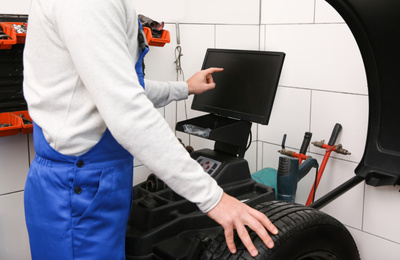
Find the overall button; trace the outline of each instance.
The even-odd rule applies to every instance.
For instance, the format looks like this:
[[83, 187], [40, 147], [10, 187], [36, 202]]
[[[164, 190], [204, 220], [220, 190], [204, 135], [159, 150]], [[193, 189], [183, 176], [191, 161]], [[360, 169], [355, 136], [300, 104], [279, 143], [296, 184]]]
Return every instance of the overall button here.
[[76, 163], [77, 167], [82, 168], [84, 166], [84, 162], [81, 160], [80, 160]]
[[75, 193], [77, 194], [81, 194], [82, 193], [82, 189], [80, 187], [76, 187], [74, 190]]

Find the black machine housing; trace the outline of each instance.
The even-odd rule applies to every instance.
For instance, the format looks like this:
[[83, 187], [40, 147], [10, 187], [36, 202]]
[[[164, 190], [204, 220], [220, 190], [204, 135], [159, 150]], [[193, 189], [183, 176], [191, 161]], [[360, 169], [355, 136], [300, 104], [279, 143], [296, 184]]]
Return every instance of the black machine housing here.
[[[148, 183], [153, 180], [149, 180], [134, 187], [134, 194], [131, 217], [128, 226], [126, 238], [126, 259], [193, 259], [204, 238], [214, 238], [222, 229], [218, 224], [198, 209], [196, 205], [184, 199], [162, 184], [154, 185]], [[247, 162], [242, 158], [234, 157], [220, 152], [204, 149], [190, 154], [194, 159], [201, 160], [205, 163], [210, 162], [210, 169], [217, 164], [212, 175], [227, 194], [235, 197], [251, 206], [275, 199], [275, 193], [273, 188], [258, 183], [251, 179]], [[153, 192], [148, 186], [154, 187]], [[161, 180], [153, 178], [156, 182]]]
[[363, 58], [368, 83], [369, 99], [369, 118], [367, 140], [363, 157], [355, 171], [358, 177], [365, 178], [366, 183], [373, 186], [400, 185], [400, 115], [398, 107], [400, 96], [400, 81], [399, 66], [400, 56], [400, 29], [399, 25], [400, 19], [398, 12], [400, 8], [400, 2], [396, 0], [370, 0], [366, 1], [358, 0], [327, 0], [341, 15], [351, 30], [356, 40]]

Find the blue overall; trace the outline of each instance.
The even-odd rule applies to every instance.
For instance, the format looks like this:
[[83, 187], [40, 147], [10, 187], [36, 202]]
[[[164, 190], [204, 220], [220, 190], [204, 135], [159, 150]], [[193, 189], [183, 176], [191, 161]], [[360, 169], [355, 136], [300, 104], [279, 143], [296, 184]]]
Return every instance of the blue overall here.
[[[36, 155], [30, 168], [26, 183], [24, 197], [26, 221], [30, 240], [32, 260], [56, 260], [86, 259], [107, 260], [125, 259], [125, 237], [132, 197], [133, 167], [133, 156], [118, 143], [107, 129], [99, 142], [85, 154], [78, 156], [66, 156], [53, 149], [45, 139], [42, 130], [38, 125], [34, 124], [33, 138]], [[147, 47], [140, 50], [140, 57], [135, 67], [141, 84], [144, 88], [142, 61], [148, 51]]]

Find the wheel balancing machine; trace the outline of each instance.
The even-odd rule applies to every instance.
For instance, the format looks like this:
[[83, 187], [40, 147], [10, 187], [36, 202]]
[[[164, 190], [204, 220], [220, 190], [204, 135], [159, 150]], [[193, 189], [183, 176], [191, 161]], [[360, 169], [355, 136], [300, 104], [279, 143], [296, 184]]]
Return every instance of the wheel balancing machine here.
[[[245, 153], [251, 142], [251, 130], [252, 122], [263, 124], [268, 124], [285, 54], [279, 52], [208, 49], [203, 64], [203, 69], [211, 67], [222, 67], [224, 71], [213, 75], [217, 88], [194, 97], [192, 109], [210, 113], [209, 114], [177, 123], [176, 130], [215, 141], [214, 149], [204, 149], [192, 152], [190, 156], [199, 163], [205, 171], [215, 179], [225, 192], [249, 205], [254, 206], [263, 202], [275, 200], [275, 192], [273, 188], [256, 182], [252, 179], [248, 164], [244, 157]], [[135, 186], [132, 205], [132, 210], [126, 237], [126, 259], [194, 259], [203, 245], [206, 237], [214, 237], [222, 228], [198, 209], [196, 205], [178, 195], [152, 173], [148, 180]]]

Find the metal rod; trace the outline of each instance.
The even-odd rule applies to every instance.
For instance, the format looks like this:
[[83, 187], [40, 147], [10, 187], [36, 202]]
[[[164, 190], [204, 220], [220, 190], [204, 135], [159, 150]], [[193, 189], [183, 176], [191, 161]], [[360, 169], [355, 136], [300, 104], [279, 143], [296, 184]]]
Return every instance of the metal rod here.
[[307, 206], [311, 205], [312, 201], [315, 196], [314, 195], [316, 192], [321, 179], [325, 168], [328, 161], [331, 153], [335, 148], [335, 146], [329, 146], [325, 153], [324, 157], [317, 174], [317, 179], [316, 183], [314, 183], [310, 192], [306, 205]]
[[354, 187], [366, 179], [363, 177], [357, 175], [352, 178], [338, 187], [333, 190], [316, 201], [309, 206], [309, 207], [317, 209], [319, 209], [325, 206]]

